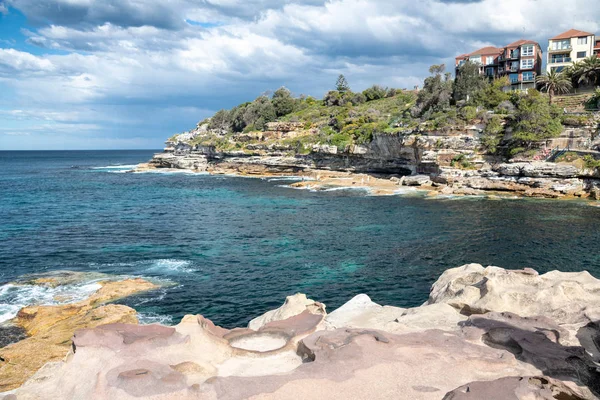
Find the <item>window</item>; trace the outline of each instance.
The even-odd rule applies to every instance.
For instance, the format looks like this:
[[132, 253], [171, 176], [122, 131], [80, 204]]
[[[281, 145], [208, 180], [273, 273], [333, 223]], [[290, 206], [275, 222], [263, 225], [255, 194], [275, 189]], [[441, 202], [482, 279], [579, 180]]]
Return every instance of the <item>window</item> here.
[[533, 69], [534, 65], [534, 60], [532, 59], [522, 59], [521, 62], [521, 69]]
[[551, 70], [557, 73], [561, 72], [563, 71], [565, 67], [563, 66], [558, 66], [560, 67], [555, 67], [551, 68]]
[[486, 56], [486, 65], [490, 65], [494, 64], [494, 56]]
[[534, 54], [534, 46], [532, 45], [528, 45], [526, 46], [522, 46], [521, 56], [533, 56]]
[[558, 41], [552, 42], [552, 48], [553, 50], [570, 49], [571, 47], [570, 40], [561, 40], [563, 41]]
[[482, 63], [481, 60], [481, 56], [475, 56], [470, 58], [470, 61], [476, 64], [480, 64]]
[[509, 78], [511, 83], [518, 83], [519, 81], [519, 75], [517, 74], [510, 74]]
[[580, 45], [586, 45], [588, 42], [588, 37], [579, 37], [577, 40], [577, 44]]
[[523, 72], [522, 77], [523, 81], [526, 82], [530, 82], [534, 80], [534, 76], [533, 72]]
[[494, 68], [486, 68], [486, 76], [490, 77], [494, 76]]
[[519, 68], [519, 62], [515, 61], [511, 63], [511, 71], [517, 71]]
[[586, 58], [587, 54], [587, 52], [585, 51], [581, 52], [577, 52], [577, 58]]

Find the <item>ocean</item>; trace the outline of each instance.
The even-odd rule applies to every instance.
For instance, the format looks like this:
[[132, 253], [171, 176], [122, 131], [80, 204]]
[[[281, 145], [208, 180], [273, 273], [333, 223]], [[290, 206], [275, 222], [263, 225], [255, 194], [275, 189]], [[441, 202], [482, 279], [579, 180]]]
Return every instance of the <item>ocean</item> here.
[[[430, 286], [445, 269], [471, 263], [514, 268], [530, 267], [542, 272], [557, 269], [564, 271], [587, 271], [600, 278], [600, 209], [581, 201], [516, 199], [488, 200], [480, 198], [433, 198], [412, 194], [376, 197], [355, 189], [315, 192], [286, 187], [294, 178], [261, 179], [184, 173], [127, 173], [135, 164], [148, 161], [154, 151], [58, 151], [18, 152], [0, 151], [0, 322], [11, 319], [21, 307], [34, 304], [55, 304], [84, 298], [99, 287], [97, 282], [108, 277], [143, 277], [161, 284], [161, 289], [119, 301], [138, 310], [141, 322], [175, 324], [186, 314], [201, 314], [226, 327], [243, 326], [252, 318], [281, 305], [287, 295], [302, 292], [334, 309], [361, 292], [369, 295], [374, 302], [402, 307], [418, 306], [427, 300]], [[65, 270], [83, 272], [81, 280], [56, 288], [31, 285], [31, 275]]]

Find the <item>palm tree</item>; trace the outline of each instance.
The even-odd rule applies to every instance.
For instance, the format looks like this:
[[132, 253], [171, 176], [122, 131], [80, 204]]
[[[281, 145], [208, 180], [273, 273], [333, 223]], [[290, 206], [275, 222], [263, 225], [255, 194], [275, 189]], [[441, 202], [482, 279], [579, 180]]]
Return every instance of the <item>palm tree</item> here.
[[580, 69], [578, 76], [578, 81], [581, 83], [590, 83], [596, 86], [600, 83], [600, 58], [596, 55], [592, 55], [579, 63]]
[[565, 74], [561, 72], [556, 72], [555, 70], [551, 70], [547, 75], [539, 75], [536, 79], [536, 83], [541, 86], [541, 89], [545, 91], [549, 94], [549, 98], [550, 104], [552, 104], [555, 93], [565, 93], [569, 92], [572, 87], [571, 79]]

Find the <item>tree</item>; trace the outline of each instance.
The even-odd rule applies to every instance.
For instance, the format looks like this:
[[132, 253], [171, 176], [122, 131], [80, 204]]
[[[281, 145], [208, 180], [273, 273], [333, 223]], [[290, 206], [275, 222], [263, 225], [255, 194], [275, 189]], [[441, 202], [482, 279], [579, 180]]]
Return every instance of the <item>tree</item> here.
[[477, 91], [474, 95], [476, 104], [484, 106], [487, 109], [495, 109], [511, 98], [508, 93], [504, 91], [504, 87], [511, 86], [508, 77], [502, 77], [491, 81], [493, 82], [487, 84], [482, 90]]
[[276, 118], [275, 108], [268, 97], [264, 96], [260, 96], [253, 102], [247, 106], [244, 113], [243, 120], [247, 127], [252, 127], [258, 130], [263, 130], [268, 122], [273, 122]]
[[344, 93], [350, 91], [350, 88], [348, 83], [344, 75], [342, 73], [338, 78], [336, 82], [336, 90], [342, 93]]
[[579, 83], [588, 83], [597, 86], [600, 84], [600, 59], [597, 55], [593, 55], [581, 61], [579, 64], [580, 69], [577, 74]]
[[552, 105], [543, 98], [540, 93], [534, 90], [530, 90], [527, 94], [521, 94], [516, 97], [516, 111], [511, 122], [512, 134], [511, 142], [512, 154], [530, 148], [537, 142], [550, 138], [556, 137], [560, 135], [562, 131], [561, 112], [556, 106]]
[[441, 111], [449, 107], [453, 88], [453, 83], [450, 73], [445, 73], [445, 64], [431, 66], [429, 70], [432, 76], [425, 79], [423, 88], [418, 95], [416, 104], [412, 111], [413, 115], [422, 116], [426, 113]]
[[470, 61], [467, 61], [458, 69], [454, 85], [454, 90], [453, 97], [455, 102], [464, 100], [468, 103], [474, 103], [477, 94], [485, 89], [489, 85], [489, 81], [483, 76], [480, 73], [478, 65]]
[[569, 92], [572, 87], [572, 83], [568, 76], [561, 72], [556, 72], [555, 70], [551, 70], [547, 75], [541, 75], [537, 76], [536, 81], [537, 84], [540, 85], [541, 89], [549, 94], [549, 103], [552, 104], [555, 93], [565, 93]]
[[231, 115], [230, 111], [222, 109], [218, 111], [210, 120], [208, 127], [209, 129], [219, 131], [219, 133], [229, 132], [231, 128]]
[[290, 91], [286, 87], [282, 87], [274, 92], [272, 99], [272, 103], [277, 117], [284, 116], [293, 112], [295, 102]]

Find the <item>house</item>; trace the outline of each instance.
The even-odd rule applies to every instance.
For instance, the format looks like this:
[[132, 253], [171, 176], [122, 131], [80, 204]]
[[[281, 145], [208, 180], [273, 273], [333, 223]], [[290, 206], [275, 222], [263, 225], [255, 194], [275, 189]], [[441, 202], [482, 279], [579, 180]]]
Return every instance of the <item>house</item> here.
[[547, 63], [547, 72], [554, 71], [560, 72], [566, 67], [574, 63], [599, 52], [600, 52], [600, 41], [596, 41], [595, 35], [592, 33], [572, 29], [554, 37], [549, 40]]
[[600, 55], [600, 38], [596, 38], [595, 43], [594, 50], [594, 54], [599, 55]]
[[493, 47], [485, 47], [468, 54], [464, 54], [456, 57], [456, 72], [468, 60], [480, 65], [480, 73], [491, 78], [496, 78], [507, 76], [510, 80], [510, 86], [505, 89], [510, 90], [522, 90], [535, 87], [535, 79], [537, 75], [541, 74], [542, 66], [542, 51], [540, 45], [536, 42], [529, 40], [519, 40], [501, 48]]

